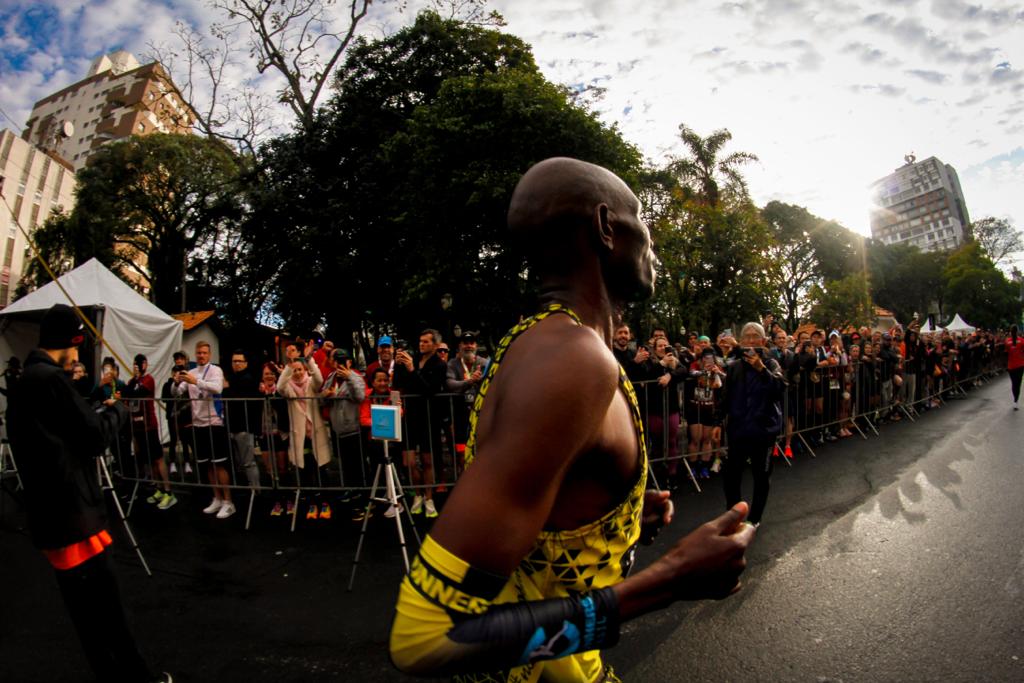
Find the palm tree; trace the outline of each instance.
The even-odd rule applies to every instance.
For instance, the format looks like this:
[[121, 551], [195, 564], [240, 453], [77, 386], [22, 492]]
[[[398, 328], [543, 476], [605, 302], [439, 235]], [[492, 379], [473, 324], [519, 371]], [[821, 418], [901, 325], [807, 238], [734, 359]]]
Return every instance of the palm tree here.
[[679, 129], [681, 138], [689, 153], [687, 157], [677, 157], [670, 160], [669, 168], [679, 179], [682, 184], [696, 187], [698, 200], [712, 207], [718, 207], [720, 199], [719, 179], [724, 179], [725, 188], [742, 195], [746, 195], [747, 189], [746, 183], [739, 171], [739, 167], [746, 163], [759, 160], [756, 155], [746, 152], [734, 152], [721, 159], [717, 158], [726, 144], [733, 137], [727, 129], [718, 129], [704, 139], [685, 124], [680, 124]]

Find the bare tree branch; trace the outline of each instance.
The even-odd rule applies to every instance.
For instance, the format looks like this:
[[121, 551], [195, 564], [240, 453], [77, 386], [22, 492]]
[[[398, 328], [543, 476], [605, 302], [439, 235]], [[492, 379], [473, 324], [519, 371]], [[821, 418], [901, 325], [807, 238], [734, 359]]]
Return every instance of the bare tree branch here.
[[271, 102], [250, 83], [232, 83], [227, 81], [228, 73], [240, 67], [239, 56], [241, 51], [237, 46], [237, 34], [240, 24], [216, 23], [210, 27], [210, 38], [206, 38], [184, 23], [178, 22], [173, 32], [174, 45], [149, 43], [149, 56], [163, 65], [167, 71], [163, 89], [175, 88], [195, 113], [194, 129], [201, 134], [223, 140], [244, 153], [254, 153], [257, 143], [274, 128]]
[[1007, 218], [986, 217], [972, 222], [970, 229], [973, 239], [978, 242], [988, 257], [997, 265], [1002, 261], [1015, 252], [1024, 251], [1024, 240], [1020, 231], [1015, 228], [1011, 220]]

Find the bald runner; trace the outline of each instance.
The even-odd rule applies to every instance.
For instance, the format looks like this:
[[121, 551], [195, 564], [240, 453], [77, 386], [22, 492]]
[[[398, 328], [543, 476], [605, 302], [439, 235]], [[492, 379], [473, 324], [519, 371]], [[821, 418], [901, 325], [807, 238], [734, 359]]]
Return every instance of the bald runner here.
[[619, 624], [682, 599], [722, 598], [736, 591], [754, 529], [744, 522], [748, 507], [743, 502], [679, 540], [670, 551], [644, 570], [630, 575], [639, 541], [649, 541], [672, 517], [670, 494], [646, 489], [648, 465], [639, 410], [633, 389], [611, 351], [612, 336], [624, 305], [653, 294], [655, 274], [651, 236], [640, 216], [640, 202], [621, 179], [606, 169], [574, 159], [554, 158], [536, 164], [520, 180], [511, 200], [507, 223], [540, 281], [540, 312], [513, 328], [499, 346], [471, 411], [465, 471], [401, 586], [390, 642], [391, 659], [404, 672], [427, 676], [450, 675], [464, 681], [617, 681], [599, 653], [618, 642]]

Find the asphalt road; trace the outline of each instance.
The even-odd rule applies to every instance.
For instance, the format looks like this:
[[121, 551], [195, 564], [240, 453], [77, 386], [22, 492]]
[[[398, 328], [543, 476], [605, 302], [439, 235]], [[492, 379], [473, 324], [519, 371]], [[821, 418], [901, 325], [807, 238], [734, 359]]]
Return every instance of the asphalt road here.
[[[1024, 515], [1019, 483], [1024, 482], [1024, 412], [1011, 412], [1004, 377], [916, 421], [884, 426], [881, 437], [848, 439], [776, 469], [768, 510], [752, 550], [742, 592], [722, 602], [682, 603], [624, 626], [621, 644], [605, 656], [630, 681], [1024, 681]], [[207, 498], [196, 493], [168, 512], [139, 507], [131, 522], [156, 576], [146, 578], [118, 529], [114, 551], [123, 593], [142, 650], [155, 667], [173, 671], [176, 681], [402, 681], [385, 656], [387, 634], [402, 564], [393, 525], [378, 517], [372, 522], [353, 593], [346, 590], [359, 529], [340, 515], [328, 522], [301, 522], [293, 535], [284, 518], [267, 517], [271, 499], [258, 501], [251, 531], [244, 532], [242, 515], [218, 522], [199, 513]], [[47, 563], [30, 546], [16, 501], [3, 495], [0, 508], [0, 681], [84, 681], [91, 680]], [[704, 493], [677, 493], [677, 521], [639, 558], [642, 567], [691, 528], [723, 511], [719, 480], [712, 479]]]

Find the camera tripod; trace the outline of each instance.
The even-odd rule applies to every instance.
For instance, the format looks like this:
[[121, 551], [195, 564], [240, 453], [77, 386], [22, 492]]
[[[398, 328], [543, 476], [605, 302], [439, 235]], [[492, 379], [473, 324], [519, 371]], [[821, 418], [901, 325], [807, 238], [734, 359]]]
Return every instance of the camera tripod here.
[[121, 521], [127, 534], [130, 544], [138, 556], [141, 564], [147, 575], [152, 577], [152, 573], [143, 555], [129, 524], [113, 484], [111, 476], [105, 460], [106, 454], [97, 457], [97, 474], [102, 490], [111, 492], [111, 497], [114, 503]]
[[[395, 464], [391, 460], [388, 449], [388, 441], [384, 441], [384, 457], [383, 462], [377, 465], [367, 505], [367, 513], [364, 517], [353, 563], [352, 571], [347, 591], [351, 592], [354, 584], [355, 576], [361, 554], [364, 539], [370, 516], [370, 507], [376, 502], [386, 504], [388, 509], [397, 510], [394, 518], [406, 572], [409, 572], [410, 567], [405, 537], [402, 525], [401, 513], [402, 507], [408, 517], [409, 523], [418, 544], [421, 542], [410, 511], [407, 506], [398, 507], [404, 495]], [[383, 469], [385, 480], [385, 497], [377, 497], [378, 486]]]
[[23, 485], [9, 442], [5, 436], [0, 441], [0, 479], [9, 472], [13, 472], [17, 481], [16, 491], [23, 489]]

